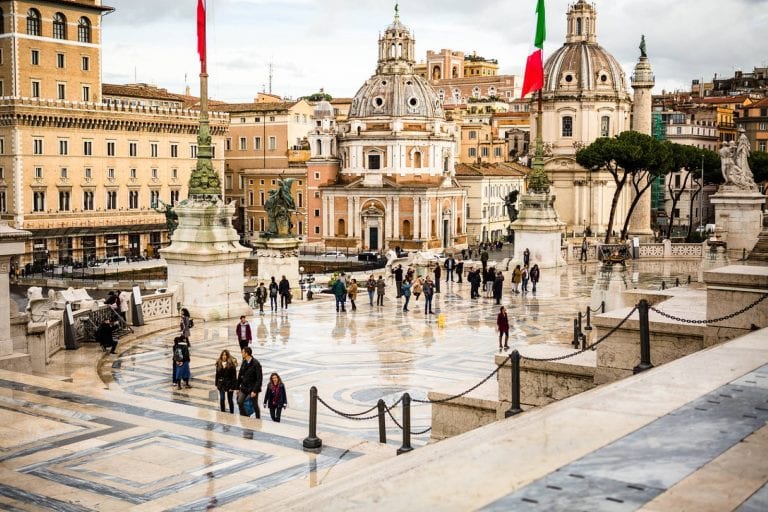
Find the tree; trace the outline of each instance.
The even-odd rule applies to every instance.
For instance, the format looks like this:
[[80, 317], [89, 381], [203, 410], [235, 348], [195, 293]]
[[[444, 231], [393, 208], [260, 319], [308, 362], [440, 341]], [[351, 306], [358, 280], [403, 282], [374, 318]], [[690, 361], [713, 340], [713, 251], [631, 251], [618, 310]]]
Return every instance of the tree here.
[[755, 183], [759, 183], [768, 181], [768, 153], [763, 151], [753, 151], [750, 156], [749, 161], [750, 168], [753, 174]]
[[669, 216], [669, 222], [667, 229], [666, 238], [671, 238], [676, 215], [677, 205], [686, 189], [693, 172], [700, 166], [701, 158], [701, 151], [697, 148], [693, 146], [670, 143], [666, 143], [671, 151], [672, 161], [675, 172], [683, 173], [682, 183], [676, 183], [671, 178], [667, 184], [667, 188], [669, 199], [672, 202]]
[[329, 102], [333, 99], [331, 95], [324, 92], [325, 91], [322, 91], [306, 96], [301, 97], [300, 99], [303, 99], [309, 102], [329, 101]]
[[[696, 189], [692, 192], [689, 204], [689, 211], [688, 218], [693, 220], [693, 210], [696, 199], [699, 194], [703, 193], [703, 188], [705, 184], [717, 184], [723, 181], [720, 158], [717, 152], [709, 150], [703, 149], [699, 151], [699, 165], [696, 176], [692, 181], [697, 185]], [[686, 241], [689, 242], [693, 241], [693, 223], [689, 221], [688, 230], [686, 236]], [[704, 164], [704, 170], [703, 183], [701, 177], [701, 165]], [[703, 218], [703, 212], [700, 213]]]

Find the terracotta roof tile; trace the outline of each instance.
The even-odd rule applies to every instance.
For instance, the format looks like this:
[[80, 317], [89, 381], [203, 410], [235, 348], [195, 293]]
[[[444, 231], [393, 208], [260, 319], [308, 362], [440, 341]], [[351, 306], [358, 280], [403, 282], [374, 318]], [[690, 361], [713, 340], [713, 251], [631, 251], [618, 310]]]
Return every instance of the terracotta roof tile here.
[[223, 103], [216, 108], [219, 110], [231, 113], [246, 113], [283, 112], [287, 111], [299, 102], [294, 101], [289, 102], [282, 102], [242, 103], [231, 104]]
[[528, 168], [519, 164], [511, 162], [504, 163], [484, 164], [465, 164], [463, 163], [457, 164], [455, 168], [457, 177], [481, 177], [486, 176], [490, 177], [495, 176], [521, 177], [526, 176], [529, 170]]

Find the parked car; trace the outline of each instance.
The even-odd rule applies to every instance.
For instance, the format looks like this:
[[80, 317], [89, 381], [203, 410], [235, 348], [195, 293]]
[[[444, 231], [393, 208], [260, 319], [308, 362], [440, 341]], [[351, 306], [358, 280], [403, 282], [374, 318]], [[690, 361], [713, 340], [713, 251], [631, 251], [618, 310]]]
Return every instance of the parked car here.
[[346, 254], [340, 251], [331, 251], [323, 254], [324, 257], [328, 257], [341, 258], [346, 257]]
[[128, 259], [124, 256], [115, 256], [106, 258], [103, 262], [98, 263], [94, 266], [98, 268], [111, 266], [112, 265], [117, 265], [124, 264], [128, 263]]
[[377, 261], [379, 257], [379, 256], [376, 252], [366, 251], [358, 254], [358, 261], [370, 262]]

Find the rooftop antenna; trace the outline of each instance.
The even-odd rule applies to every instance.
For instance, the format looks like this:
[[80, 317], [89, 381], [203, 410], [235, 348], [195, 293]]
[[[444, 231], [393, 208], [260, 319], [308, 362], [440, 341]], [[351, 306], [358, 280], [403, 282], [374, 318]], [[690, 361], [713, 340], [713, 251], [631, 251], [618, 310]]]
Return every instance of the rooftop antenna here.
[[273, 63], [274, 62], [270, 61], [269, 66], [269, 93], [271, 96], [272, 92], [273, 74]]

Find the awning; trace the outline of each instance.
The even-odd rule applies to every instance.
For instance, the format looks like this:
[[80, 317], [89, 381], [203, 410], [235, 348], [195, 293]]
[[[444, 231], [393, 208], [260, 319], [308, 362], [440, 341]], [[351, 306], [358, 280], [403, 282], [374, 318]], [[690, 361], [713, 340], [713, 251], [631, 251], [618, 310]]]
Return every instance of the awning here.
[[107, 234], [121, 234], [144, 233], [163, 231], [167, 230], [166, 224], [161, 223], [159, 224], [143, 224], [129, 225], [107, 226], [84, 226], [64, 228], [36, 229], [28, 229], [32, 234], [32, 239], [92, 236]]

